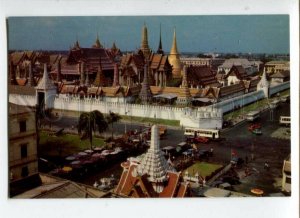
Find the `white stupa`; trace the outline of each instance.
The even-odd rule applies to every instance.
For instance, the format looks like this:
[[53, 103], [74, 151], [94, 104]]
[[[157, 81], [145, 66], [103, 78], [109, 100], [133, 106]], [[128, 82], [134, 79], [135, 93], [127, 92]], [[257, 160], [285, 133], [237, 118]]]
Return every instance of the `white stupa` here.
[[163, 190], [163, 183], [167, 181], [168, 181], [168, 171], [175, 171], [175, 170], [168, 162], [165, 158], [163, 153], [160, 149], [160, 143], [159, 138], [158, 127], [154, 124], [151, 129], [151, 142], [150, 147], [139, 165], [137, 166], [135, 174], [142, 176], [146, 174], [147, 176], [148, 181], [151, 182], [155, 191], [160, 192]]

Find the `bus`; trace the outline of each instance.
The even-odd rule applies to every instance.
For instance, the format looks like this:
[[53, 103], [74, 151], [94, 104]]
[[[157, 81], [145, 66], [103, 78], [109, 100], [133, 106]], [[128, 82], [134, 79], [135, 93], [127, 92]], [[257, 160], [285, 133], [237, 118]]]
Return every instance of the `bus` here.
[[289, 126], [290, 124], [290, 116], [280, 116], [280, 121], [278, 122], [282, 125], [284, 125]]
[[246, 116], [246, 119], [249, 121], [254, 121], [260, 117], [260, 112], [258, 111], [253, 111], [249, 112]]
[[202, 136], [200, 137], [205, 137], [213, 139], [219, 139], [220, 137], [220, 131], [216, 129], [207, 129], [191, 128], [185, 128], [184, 136], [185, 135], [187, 137], [197, 137]]

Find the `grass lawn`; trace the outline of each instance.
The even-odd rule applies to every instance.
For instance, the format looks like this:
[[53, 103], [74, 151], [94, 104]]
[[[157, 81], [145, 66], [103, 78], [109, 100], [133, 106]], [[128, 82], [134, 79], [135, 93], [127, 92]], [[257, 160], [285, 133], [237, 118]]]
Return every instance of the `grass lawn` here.
[[[90, 149], [90, 145], [88, 140], [83, 140], [81, 141], [79, 136], [77, 135], [65, 134], [61, 136], [55, 137], [57, 136], [49, 136], [49, 133], [45, 131], [41, 131], [40, 134], [40, 139], [38, 147], [38, 151], [40, 156], [62, 156], [62, 157], [71, 155], [78, 152], [88, 149]], [[98, 147], [104, 145], [104, 140], [101, 138], [97, 138], [93, 137], [93, 143], [94, 147]]]
[[143, 117], [127, 116], [121, 116], [123, 120], [135, 122], [145, 123], [146, 124], [150, 123], [153, 124], [153, 123], [158, 124], [173, 126], [180, 126], [180, 121], [178, 120], [171, 120], [161, 119], [147, 118]]
[[212, 164], [204, 162], [197, 162], [191, 166], [184, 171], [183, 176], [186, 170], [187, 171], [189, 172], [189, 175], [194, 175], [197, 171], [201, 177], [206, 177], [210, 175], [215, 171], [220, 168], [222, 167], [222, 165], [216, 164]]
[[[268, 99], [263, 99], [248, 105], [241, 108], [241, 109], [233, 111], [229, 113], [224, 115], [224, 119], [227, 120], [237, 117], [240, 115], [244, 115], [250, 112], [251, 111], [256, 110], [266, 105], [272, 101], [273, 99], [277, 98], [276, 95], [275, 97]], [[290, 93], [290, 89], [289, 89], [282, 92], [280, 92], [280, 96], [282, 96], [286, 95]]]

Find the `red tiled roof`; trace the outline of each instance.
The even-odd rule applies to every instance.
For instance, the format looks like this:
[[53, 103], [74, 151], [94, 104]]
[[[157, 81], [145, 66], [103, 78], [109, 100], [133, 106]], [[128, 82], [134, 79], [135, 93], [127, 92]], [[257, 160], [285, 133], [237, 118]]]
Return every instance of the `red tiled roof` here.
[[188, 186], [188, 183], [181, 183], [176, 197], [185, 197]]
[[161, 193], [159, 193], [159, 197], [174, 197], [176, 189], [177, 188], [180, 177], [180, 173], [168, 172], [168, 174], [169, 178], [168, 183], [167, 185]]
[[240, 80], [246, 79], [248, 76], [245, 70], [242, 66], [234, 66], [236, 65], [232, 66], [232, 67], [228, 73], [225, 77], [225, 79], [229, 77], [230, 76], [235, 76]]
[[187, 76], [188, 84], [197, 86], [198, 85], [205, 86], [209, 86], [213, 84], [216, 86], [218, 83], [214, 74], [210, 67], [206, 66], [191, 66], [187, 67]]

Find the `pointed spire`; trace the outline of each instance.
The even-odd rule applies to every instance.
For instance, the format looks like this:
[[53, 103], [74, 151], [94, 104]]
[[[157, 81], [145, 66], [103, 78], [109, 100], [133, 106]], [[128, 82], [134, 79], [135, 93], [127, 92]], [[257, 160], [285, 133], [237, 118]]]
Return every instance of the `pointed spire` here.
[[56, 87], [53, 83], [53, 81], [49, 78], [47, 69], [47, 65], [48, 64], [44, 63], [44, 71], [43, 76], [38, 85], [36, 88], [37, 89], [43, 90], [56, 89]]
[[113, 85], [114, 87], [119, 86], [120, 86], [119, 81], [119, 71], [117, 63], [115, 63], [114, 66], [114, 74]]
[[85, 67], [85, 62], [83, 61], [81, 61], [80, 70], [80, 86], [84, 86], [85, 80], [85, 73], [84, 75]]
[[177, 100], [177, 104], [184, 105], [189, 105], [191, 102], [191, 97], [192, 99], [188, 85], [187, 78], [187, 68], [184, 64], [183, 71], [183, 75], [182, 84], [180, 88], [179, 94]]
[[181, 67], [180, 56], [178, 52], [177, 45], [176, 33], [176, 29], [174, 27], [174, 32], [173, 39], [172, 48], [171, 48], [169, 56], [168, 55], [169, 62], [172, 66], [172, 74], [174, 78], [180, 78], [181, 76]]
[[98, 33], [97, 32], [97, 37], [95, 43], [92, 47], [95, 48], [103, 48], [103, 47], [100, 42]]
[[78, 36], [76, 33], [76, 41], [74, 45], [74, 46], [75, 49], [79, 49], [80, 47], [80, 45], [78, 40]]
[[115, 41], [114, 41], [111, 49], [113, 50], [117, 50], [118, 49], [115, 43]]
[[148, 36], [146, 24], [145, 23], [142, 31], [142, 37], [141, 48], [140, 48], [142, 51], [145, 57], [148, 57], [150, 54], [150, 49], [148, 43]]
[[160, 35], [159, 44], [157, 52], [159, 54], [164, 54], [164, 52], [162, 48], [161, 34], [161, 23], [160, 25]]
[[180, 54], [178, 52], [177, 45], [176, 32], [176, 28], [174, 28], [173, 40], [172, 47], [170, 53], [171, 54], [175, 55]]
[[152, 98], [152, 92], [151, 92], [148, 80], [148, 67], [149, 61], [147, 61], [144, 66], [144, 77], [141, 90], [139, 96], [143, 103], [147, 103], [151, 102]]
[[33, 73], [32, 70], [32, 64], [30, 60], [28, 67], [29, 73], [29, 75], [27, 85], [31, 87], [36, 85], [35, 84]]
[[151, 129], [151, 140], [150, 147], [141, 162], [137, 167], [136, 170], [137, 174], [141, 176], [146, 174], [147, 176], [148, 181], [152, 182], [153, 187], [157, 192], [161, 192], [163, 190], [163, 186], [161, 186], [161, 183], [167, 181], [168, 179], [169, 164], [165, 158], [163, 153], [160, 149], [160, 143], [158, 127], [159, 126], [153, 125]]
[[105, 77], [102, 70], [101, 59], [101, 58], [100, 56], [98, 70], [96, 76], [96, 77], [93, 84], [96, 86], [104, 86], [105, 84]]

